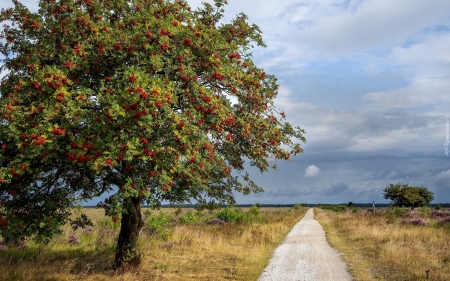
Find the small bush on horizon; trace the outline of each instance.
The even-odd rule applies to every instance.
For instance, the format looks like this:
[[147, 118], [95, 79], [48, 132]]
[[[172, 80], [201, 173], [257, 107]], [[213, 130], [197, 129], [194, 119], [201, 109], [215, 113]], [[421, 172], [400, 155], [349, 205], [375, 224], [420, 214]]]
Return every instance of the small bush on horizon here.
[[252, 205], [254, 206], [250, 207], [250, 211], [249, 209], [250, 214], [255, 215], [253, 216], [258, 216], [260, 213], [260, 209], [258, 205]]
[[299, 204], [295, 204], [294, 206], [294, 210], [300, 210], [302, 208], [301, 204], [297, 203]]
[[240, 222], [244, 221], [244, 215], [241, 209], [240, 209], [233, 207], [227, 206], [227, 207], [219, 211], [215, 214], [215, 217], [227, 223]]

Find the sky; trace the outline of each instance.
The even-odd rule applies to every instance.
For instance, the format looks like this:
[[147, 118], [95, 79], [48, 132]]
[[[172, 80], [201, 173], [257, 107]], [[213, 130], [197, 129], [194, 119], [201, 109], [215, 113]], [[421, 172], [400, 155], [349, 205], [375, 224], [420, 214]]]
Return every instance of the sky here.
[[[446, 0], [278, 0], [228, 0], [222, 22], [227, 23], [239, 13], [247, 14], [249, 23], [257, 24], [262, 30], [266, 48], [253, 48], [253, 55], [256, 65], [277, 77], [280, 90], [275, 102], [277, 107], [286, 112], [288, 122], [305, 130], [306, 143], [302, 146], [304, 153], [286, 161], [275, 162], [279, 170], [262, 174], [249, 168], [250, 173], [256, 183], [264, 188], [266, 192], [245, 196], [236, 193], [236, 201], [241, 204], [346, 203], [350, 201], [361, 203], [389, 203], [383, 196], [383, 189], [391, 183], [403, 183], [415, 186], [425, 186], [435, 194], [434, 203], [450, 203], [450, 140], [447, 133], [450, 129], [450, 2]], [[32, 10], [37, 11], [37, 1], [25, 0], [23, 4]], [[192, 8], [200, 7], [202, 0], [187, 0]], [[8, 0], [0, 3], [1, 8], [11, 6]]]

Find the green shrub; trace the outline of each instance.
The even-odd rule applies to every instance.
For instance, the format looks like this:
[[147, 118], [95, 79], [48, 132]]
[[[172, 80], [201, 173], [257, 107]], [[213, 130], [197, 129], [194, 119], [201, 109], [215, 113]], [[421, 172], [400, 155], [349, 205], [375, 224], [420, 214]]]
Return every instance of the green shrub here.
[[354, 213], [358, 213], [360, 209], [359, 207], [355, 207], [355, 209], [354, 207], [352, 212]]
[[198, 224], [199, 220], [197, 214], [190, 210], [190, 211], [185, 212], [184, 214], [179, 217], [179, 221], [181, 224], [188, 225], [193, 225]]
[[255, 215], [253, 216], [258, 216], [260, 213], [260, 209], [258, 205], [252, 205], [254, 206], [250, 207], [250, 211], [249, 209], [250, 214]]
[[343, 212], [347, 210], [347, 207], [344, 205], [337, 205], [339, 206], [335, 206], [333, 209], [333, 211], [338, 212]]
[[237, 208], [233, 208], [228, 206], [224, 209], [220, 211], [215, 214], [215, 217], [227, 223], [240, 222], [242, 222], [244, 220], [244, 216], [243, 211]]
[[442, 208], [440, 204], [439, 204], [435, 206], [436, 211], [437, 210], [441, 210]]
[[302, 208], [301, 204], [295, 204], [294, 206], [294, 210], [300, 210]]
[[172, 228], [174, 220], [175, 219], [171, 216], [161, 211], [160, 211], [158, 215], [152, 215], [147, 218], [147, 222], [146, 229], [149, 233], [151, 236], [167, 241], [170, 237], [172, 233]]
[[354, 204], [351, 200], [348, 204], [349, 209], [350, 208], [353, 208], [354, 206]]

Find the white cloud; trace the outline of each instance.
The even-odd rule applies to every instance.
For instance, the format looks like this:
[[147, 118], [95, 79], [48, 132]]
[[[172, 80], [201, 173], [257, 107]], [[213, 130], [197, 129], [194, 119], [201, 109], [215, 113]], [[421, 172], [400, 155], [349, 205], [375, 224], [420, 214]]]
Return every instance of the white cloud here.
[[372, 177], [374, 176], [375, 172], [376, 171], [370, 171], [372, 172], [367, 172], [362, 175], [365, 177], [373, 178]]
[[392, 171], [384, 178], [389, 179], [393, 179], [398, 178], [398, 173], [396, 171]]
[[450, 107], [450, 97], [447, 92], [450, 87], [450, 50], [448, 47], [450, 43], [450, 33], [444, 33], [440, 34], [431, 34], [422, 38], [422, 41], [412, 44], [407, 47], [394, 47], [388, 59], [409, 73], [411, 81], [409, 85], [402, 88], [391, 90], [367, 93], [363, 98], [366, 103], [365, 108], [371, 110], [384, 110], [388, 108], [399, 108], [410, 109], [419, 108], [425, 106], [430, 106], [435, 113], [442, 114], [439, 110]]
[[[333, 53], [369, 49], [376, 47], [388, 47], [403, 43], [413, 34], [420, 31], [425, 27], [432, 26], [447, 18], [450, 11], [450, 2], [445, 0], [429, 2], [418, 0], [405, 1], [399, 0], [368, 0], [360, 2], [359, 6], [345, 7], [341, 1], [335, 1], [335, 3], [324, 3], [337, 5], [344, 8], [332, 10], [331, 6], [313, 10], [317, 14], [310, 28], [304, 31], [298, 39], [311, 43], [324, 51]], [[322, 13], [331, 9], [332, 13]]]
[[424, 106], [435, 106], [439, 105], [442, 106], [442, 103], [450, 104], [450, 97], [448, 94], [448, 89], [450, 89], [450, 78], [442, 79], [433, 79], [430, 77], [426, 79], [417, 79], [406, 87], [394, 90], [367, 93], [363, 98], [368, 103], [364, 106], [370, 110], [385, 110], [391, 108], [397, 108], [412, 109]]
[[308, 177], [312, 177], [316, 176], [320, 174], [320, 169], [314, 165], [312, 165], [308, 166], [305, 170], [305, 176]]
[[439, 186], [448, 186], [450, 182], [450, 168], [449, 170], [443, 171], [442, 171], [434, 176], [434, 180], [433, 184]]

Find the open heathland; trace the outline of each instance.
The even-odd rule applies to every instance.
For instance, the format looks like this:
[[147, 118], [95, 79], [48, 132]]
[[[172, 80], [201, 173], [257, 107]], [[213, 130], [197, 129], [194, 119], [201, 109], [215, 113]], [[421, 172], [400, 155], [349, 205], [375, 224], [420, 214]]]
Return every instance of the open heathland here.
[[68, 225], [64, 227], [62, 234], [46, 245], [26, 241], [18, 245], [10, 245], [0, 242], [0, 280], [119, 280], [256, 280], [266, 266], [274, 248], [280, 244], [290, 230], [304, 215], [307, 209], [297, 206], [293, 208], [259, 208], [255, 207], [242, 209], [228, 208], [211, 213], [207, 211], [198, 212], [193, 209], [163, 209], [159, 211], [144, 208], [143, 213], [146, 223], [139, 241], [139, 250], [142, 255], [142, 262], [138, 267], [115, 270], [111, 267], [114, 260], [114, 253], [120, 223], [115, 223], [98, 209], [79, 209], [94, 221], [94, 226], [73, 231]]
[[331, 245], [344, 254], [344, 259], [349, 263], [349, 267], [356, 280], [430, 280], [441, 281], [450, 280], [450, 210], [436, 210], [425, 207], [412, 210], [408, 208], [395, 208], [376, 209], [375, 215], [371, 209], [362, 209], [356, 208], [339, 211], [326, 210], [319, 208], [315, 208], [315, 217], [321, 223], [327, 234], [327, 238]]

